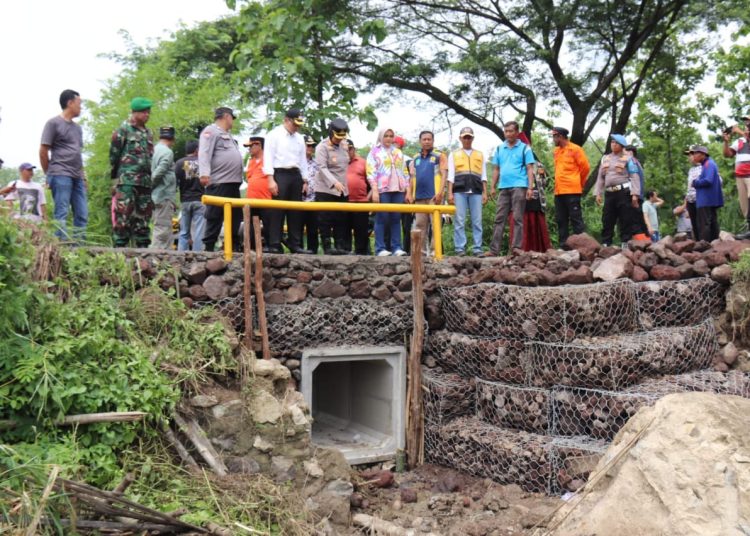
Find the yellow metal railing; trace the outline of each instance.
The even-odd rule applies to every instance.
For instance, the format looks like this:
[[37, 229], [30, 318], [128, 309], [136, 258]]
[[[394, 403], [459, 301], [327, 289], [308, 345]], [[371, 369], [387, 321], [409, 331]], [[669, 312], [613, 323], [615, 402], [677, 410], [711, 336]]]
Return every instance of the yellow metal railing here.
[[373, 212], [420, 213], [432, 214], [432, 219], [435, 259], [442, 259], [443, 255], [442, 246], [441, 221], [441, 214], [455, 214], [455, 207], [450, 205], [395, 204], [383, 203], [348, 203], [326, 202], [308, 202], [237, 198], [231, 198], [205, 195], [201, 197], [203, 205], [222, 206], [224, 211], [224, 255], [226, 260], [232, 260], [232, 240], [231, 233], [225, 232], [232, 227], [232, 208], [248, 205], [252, 208], [261, 209], [271, 209], [309, 211]]

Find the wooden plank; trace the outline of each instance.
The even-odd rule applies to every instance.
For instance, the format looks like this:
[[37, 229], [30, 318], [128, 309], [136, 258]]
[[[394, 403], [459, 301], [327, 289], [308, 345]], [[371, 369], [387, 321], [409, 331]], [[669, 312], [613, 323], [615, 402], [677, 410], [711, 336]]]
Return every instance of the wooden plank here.
[[421, 364], [421, 358], [424, 341], [424, 305], [423, 282], [423, 236], [421, 231], [413, 230], [411, 234], [411, 265], [413, 309], [413, 331], [407, 367], [407, 374], [408, 406], [406, 444], [407, 464], [409, 468], [414, 468], [419, 462], [420, 453], [424, 439], [423, 435], [424, 429], [423, 414]]
[[257, 216], [253, 216], [253, 223], [256, 247], [255, 254], [256, 259], [255, 276], [255, 283], [256, 299], [258, 310], [258, 320], [261, 334], [262, 354], [263, 359], [270, 359], [270, 349], [264, 297], [262, 282], [263, 276], [262, 251], [260, 225], [260, 218]]
[[228, 471], [221, 458], [210, 443], [202, 429], [194, 419], [186, 420], [176, 412], [173, 415], [173, 419], [180, 429], [190, 440], [203, 458], [217, 475], [222, 477], [227, 475]]

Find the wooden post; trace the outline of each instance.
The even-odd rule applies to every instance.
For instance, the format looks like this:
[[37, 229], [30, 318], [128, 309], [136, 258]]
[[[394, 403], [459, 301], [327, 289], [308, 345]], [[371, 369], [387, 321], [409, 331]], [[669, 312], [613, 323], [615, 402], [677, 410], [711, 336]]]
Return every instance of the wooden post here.
[[244, 205], [243, 210], [244, 232], [243, 231], [244, 269], [243, 296], [244, 306], [244, 321], [245, 325], [244, 342], [245, 346], [248, 350], [252, 350], [252, 338], [253, 326], [251, 296], [251, 288], [252, 282], [251, 278], [252, 270], [250, 233], [252, 228], [250, 209], [249, 205]]
[[423, 260], [423, 236], [421, 231], [413, 230], [411, 234], [411, 261], [413, 306], [414, 310], [413, 321], [413, 332], [407, 367], [408, 389], [408, 409], [406, 439], [407, 464], [409, 468], [413, 468], [418, 464], [424, 430], [422, 392], [421, 357], [424, 341]]
[[266, 314], [262, 283], [263, 277], [261, 236], [260, 227], [260, 220], [258, 216], [253, 216], [253, 224], [256, 247], [256, 259], [255, 282], [256, 299], [258, 310], [258, 320], [261, 333], [262, 353], [263, 359], [270, 359], [270, 352]]

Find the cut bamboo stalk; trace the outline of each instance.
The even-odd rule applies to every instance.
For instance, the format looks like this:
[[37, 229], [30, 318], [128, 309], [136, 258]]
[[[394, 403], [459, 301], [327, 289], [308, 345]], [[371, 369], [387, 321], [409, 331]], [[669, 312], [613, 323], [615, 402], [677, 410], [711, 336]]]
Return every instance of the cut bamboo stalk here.
[[260, 220], [258, 216], [253, 216], [253, 224], [256, 246], [255, 255], [256, 259], [255, 282], [256, 299], [258, 310], [258, 320], [261, 333], [262, 353], [263, 359], [270, 359], [270, 351], [267, 322], [265, 309], [265, 305], [262, 282], [263, 274], [261, 237], [260, 228]]
[[191, 419], [187, 421], [175, 412], [173, 417], [180, 429], [190, 440], [196, 448], [201, 456], [216, 474], [221, 477], [228, 475], [228, 470], [218, 454], [207, 439], [205, 433], [195, 420]]
[[99, 423], [129, 422], [140, 421], [148, 414], [144, 412], [106, 412], [104, 413], [98, 413], [84, 414], [65, 416], [62, 420], [58, 422], [58, 425], [75, 425]]
[[413, 332], [407, 366], [408, 394], [408, 424], [406, 438], [407, 463], [409, 468], [414, 468], [419, 462], [424, 429], [423, 416], [421, 358], [424, 341], [424, 305], [423, 282], [423, 254], [422, 250], [423, 236], [421, 231], [415, 230], [411, 232], [411, 260], [413, 312]]
[[26, 532], [26, 536], [35, 536], [37, 533], [37, 529], [47, 502], [55, 484], [60, 470], [59, 466], [53, 466], [53, 467], [42, 495], [31, 523], [27, 528]]
[[199, 468], [197, 463], [187, 450], [183, 444], [174, 433], [166, 424], [163, 428], [164, 433], [168, 440], [173, 446], [184, 463], [192, 470], [198, 470]]

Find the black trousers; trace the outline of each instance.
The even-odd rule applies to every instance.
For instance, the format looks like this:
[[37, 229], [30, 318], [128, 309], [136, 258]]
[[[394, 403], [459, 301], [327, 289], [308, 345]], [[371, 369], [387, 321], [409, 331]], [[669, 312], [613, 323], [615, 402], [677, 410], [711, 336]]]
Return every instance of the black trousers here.
[[[296, 249], [301, 248], [302, 240], [302, 217], [299, 211], [283, 210], [269, 210], [269, 248], [281, 248], [281, 243], [284, 221], [286, 219], [288, 235], [287, 244], [290, 249]], [[301, 201], [303, 182], [299, 169], [287, 169], [275, 168], [274, 173], [274, 179], [278, 186], [278, 195], [272, 198], [278, 200]]]
[[558, 229], [559, 246], [562, 247], [569, 236], [569, 230], [572, 225], [573, 234], [579, 234], [585, 232], [585, 225], [582, 214], [581, 203], [581, 194], [561, 194], [554, 197], [556, 222]]
[[635, 226], [634, 218], [637, 209], [632, 206], [630, 189], [623, 189], [615, 192], [605, 192], [604, 197], [604, 205], [602, 215], [602, 243], [608, 245], [612, 245], [615, 225], [617, 225], [620, 233], [621, 242], [628, 242], [632, 237], [633, 230]]
[[[214, 251], [223, 223], [223, 207], [210, 205], [206, 207], [205, 213], [206, 225], [203, 240], [204, 246], [206, 251]], [[205, 191], [207, 195], [231, 198], [240, 198], [240, 183], [226, 183], [224, 184], [209, 185]], [[233, 251], [242, 251], [242, 245], [238, 233], [242, 217], [242, 209], [238, 207], [232, 209], [232, 223], [231, 227], [232, 247]], [[228, 231], [225, 228], [225, 237]]]
[[639, 203], [638, 208], [633, 208], [634, 212], [633, 217], [633, 227], [632, 231], [631, 236], [638, 234], [643, 234], [648, 235], [648, 228], [645, 222], [643, 211], [642, 209], [643, 205], [643, 200], [639, 198]]
[[354, 243], [354, 252], [358, 255], [370, 255], [369, 238], [369, 213], [365, 212], [352, 212], [347, 214], [347, 234], [348, 240], [344, 249], [351, 249], [351, 238], [353, 233]]
[[718, 220], [718, 207], [702, 207], [697, 209], [697, 216], [699, 232], [698, 240], [704, 240], [710, 242], [718, 238], [720, 230]]
[[693, 240], [699, 240], [699, 230], [697, 212], [697, 207], [695, 202], [687, 202], [686, 204], [689, 217], [690, 217], [691, 224], [693, 236], [692, 237]]
[[[347, 240], [347, 214], [344, 212], [332, 211], [320, 211], [318, 214], [318, 226], [322, 245], [325, 252], [333, 248], [350, 251], [351, 243], [351, 239]], [[316, 192], [315, 197], [316, 202], [348, 202], [348, 197], [326, 193]]]
[[302, 224], [304, 228], [304, 233], [306, 237], [306, 248], [314, 253], [312, 254], [317, 254], [319, 246], [318, 233], [318, 212], [314, 211], [306, 211], [302, 213]]

